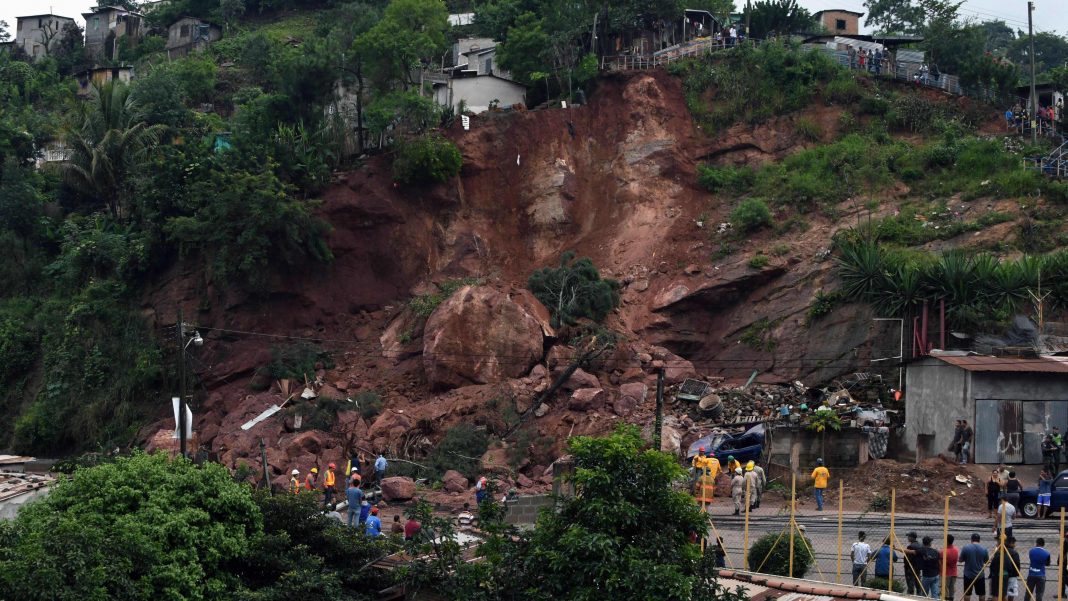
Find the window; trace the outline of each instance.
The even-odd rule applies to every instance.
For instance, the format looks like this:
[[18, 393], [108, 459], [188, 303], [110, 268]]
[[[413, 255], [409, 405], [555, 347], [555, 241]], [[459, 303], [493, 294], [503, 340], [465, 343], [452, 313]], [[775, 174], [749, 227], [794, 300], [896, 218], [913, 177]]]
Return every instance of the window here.
[[846, 28], [846, 21], [843, 19], [836, 19], [836, 30], [845, 30]]

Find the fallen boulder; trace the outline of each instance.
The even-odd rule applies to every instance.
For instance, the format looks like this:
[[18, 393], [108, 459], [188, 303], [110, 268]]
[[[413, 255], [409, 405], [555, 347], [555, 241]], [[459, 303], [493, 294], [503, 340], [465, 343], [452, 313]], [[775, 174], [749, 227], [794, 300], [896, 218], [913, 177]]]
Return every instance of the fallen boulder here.
[[447, 470], [442, 478], [444, 489], [449, 492], [465, 492], [468, 488], [468, 479], [460, 473], [454, 470]]
[[416, 486], [414, 482], [411, 478], [398, 476], [384, 478], [381, 482], [380, 487], [382, 491], [382, 497], [387, 501], [406, 501], [415, 497], [416, 491]]
[[554, 336], [547, 309], [527, 290], [505, 290], [487, 286], [465, 286], [457, 291], [434, 310], [425, 325], [423, 339], [423, 365], [428, 383], [434, 390], [445, 390], [467, 385], [496, 383], [523, 376], [542, 358], [545, 336]]
[[573, 410], [580, 411], [587, 411], [600, 408], [603, 404], [606, 395], [603, 389], [599, 388], [581, 388], [572, 392], [568, 407]]

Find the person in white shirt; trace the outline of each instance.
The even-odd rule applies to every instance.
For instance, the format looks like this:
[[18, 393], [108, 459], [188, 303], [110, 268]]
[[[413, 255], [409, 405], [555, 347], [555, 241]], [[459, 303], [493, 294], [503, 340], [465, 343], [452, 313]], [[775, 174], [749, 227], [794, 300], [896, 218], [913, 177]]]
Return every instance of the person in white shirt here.
[[870, 546], [865, 542], [866, 534], [863, 530], [858, 533], [858, 541], [854, 543], [851, 548], [850, 555], [852, 562], [852, 579], [854, 585], [863, 587], [868, 560], [872, 553]]

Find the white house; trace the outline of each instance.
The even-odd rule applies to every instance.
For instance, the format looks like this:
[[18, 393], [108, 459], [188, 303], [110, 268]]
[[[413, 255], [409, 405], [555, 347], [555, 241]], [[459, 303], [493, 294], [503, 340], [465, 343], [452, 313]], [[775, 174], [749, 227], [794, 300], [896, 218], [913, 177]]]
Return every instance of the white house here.
[[526, 86], [512, 80], [510, 73], [496, 66], [496, 42], [489, 38], [460, 38], [452, 47], [452, 65], [443, 69], [449, 77], [445, 80], [434, 82], [434, 95], [436, 103], [457, 109], [462, 102], [468, 111], [477, 112], [487, 111], [492, 107], [507, 107], [524, 102]]
[[50, 50], [62, 39], [63, 31], [67, 24], [74, 24], [73, 18], [50, 14], [40, 14], [42, 15], [23, 16], [17, 17], [14, 45], [23, 50], [28, 55], [37, 59], [48, 55]]

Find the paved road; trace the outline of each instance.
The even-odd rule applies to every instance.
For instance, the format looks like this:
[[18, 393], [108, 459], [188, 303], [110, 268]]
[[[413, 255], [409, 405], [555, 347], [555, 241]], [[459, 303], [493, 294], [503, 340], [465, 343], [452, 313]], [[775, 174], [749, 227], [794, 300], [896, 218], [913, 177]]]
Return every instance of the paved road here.
[[[800, 511], [796, 520], [812, 543], [818, 564], [805, 577], [831, 582], [835, 581], [838, 568], [838, 525], [836, 512]], [[867, 541], [874, 549], [889, 532], [890, 519], [888, 514], [847, 512], [843, 514], [841, 567], [843, 581], [849, 580], [851, 567], [849, 549], [861, 529], [867, 533]], [[744, 536], [744, 517], [731, 515], [732, 507], [717, 501], [710, 512], [713, 524], [725, 541], [730, 560], [734, 567], [741, 567]], [[1059, 536], [1059, 521], [1055, 519], [1045, 520], [1019, 519], [1014, 526], [1014, 536], [1018, 539], [1017, 548], [1026, 564], [1026, 555], [1037, 537], [1044, 537], [1056, 563], [1059, 562], [1056, 542]], [[926, 535], [933, 537], [935, 548], [942, 548], [943, 532], [943, 519], [941, 515], [906, 513], [895, 515], [895, 530], [898, 540], [905, 545], [907, 532], [915, 531], [920, 538]], [[983, 545], [992, 548], [996, 542], [992, 531], [993, 521], [983, 516], [951, 513], [949, 533], [955, 536], [957, 548], [969, 543], [972, 532], [980, 534]], [[778, 534], [784, 530], [789, 520], [789, 514], [777, 507], [763, 507], [750, 516], [749, 540], [751, 544], [768, 532]], [[1047, 598], [1056, 598], [1057, 569], [1047, 569]], [[903, 567], [899, 562], [894, 568], [895, 576], [902, 574]], [[779, 544], [789, 544], [785, 535]], [[958, 596], [962, 586], [958, 580]]]

